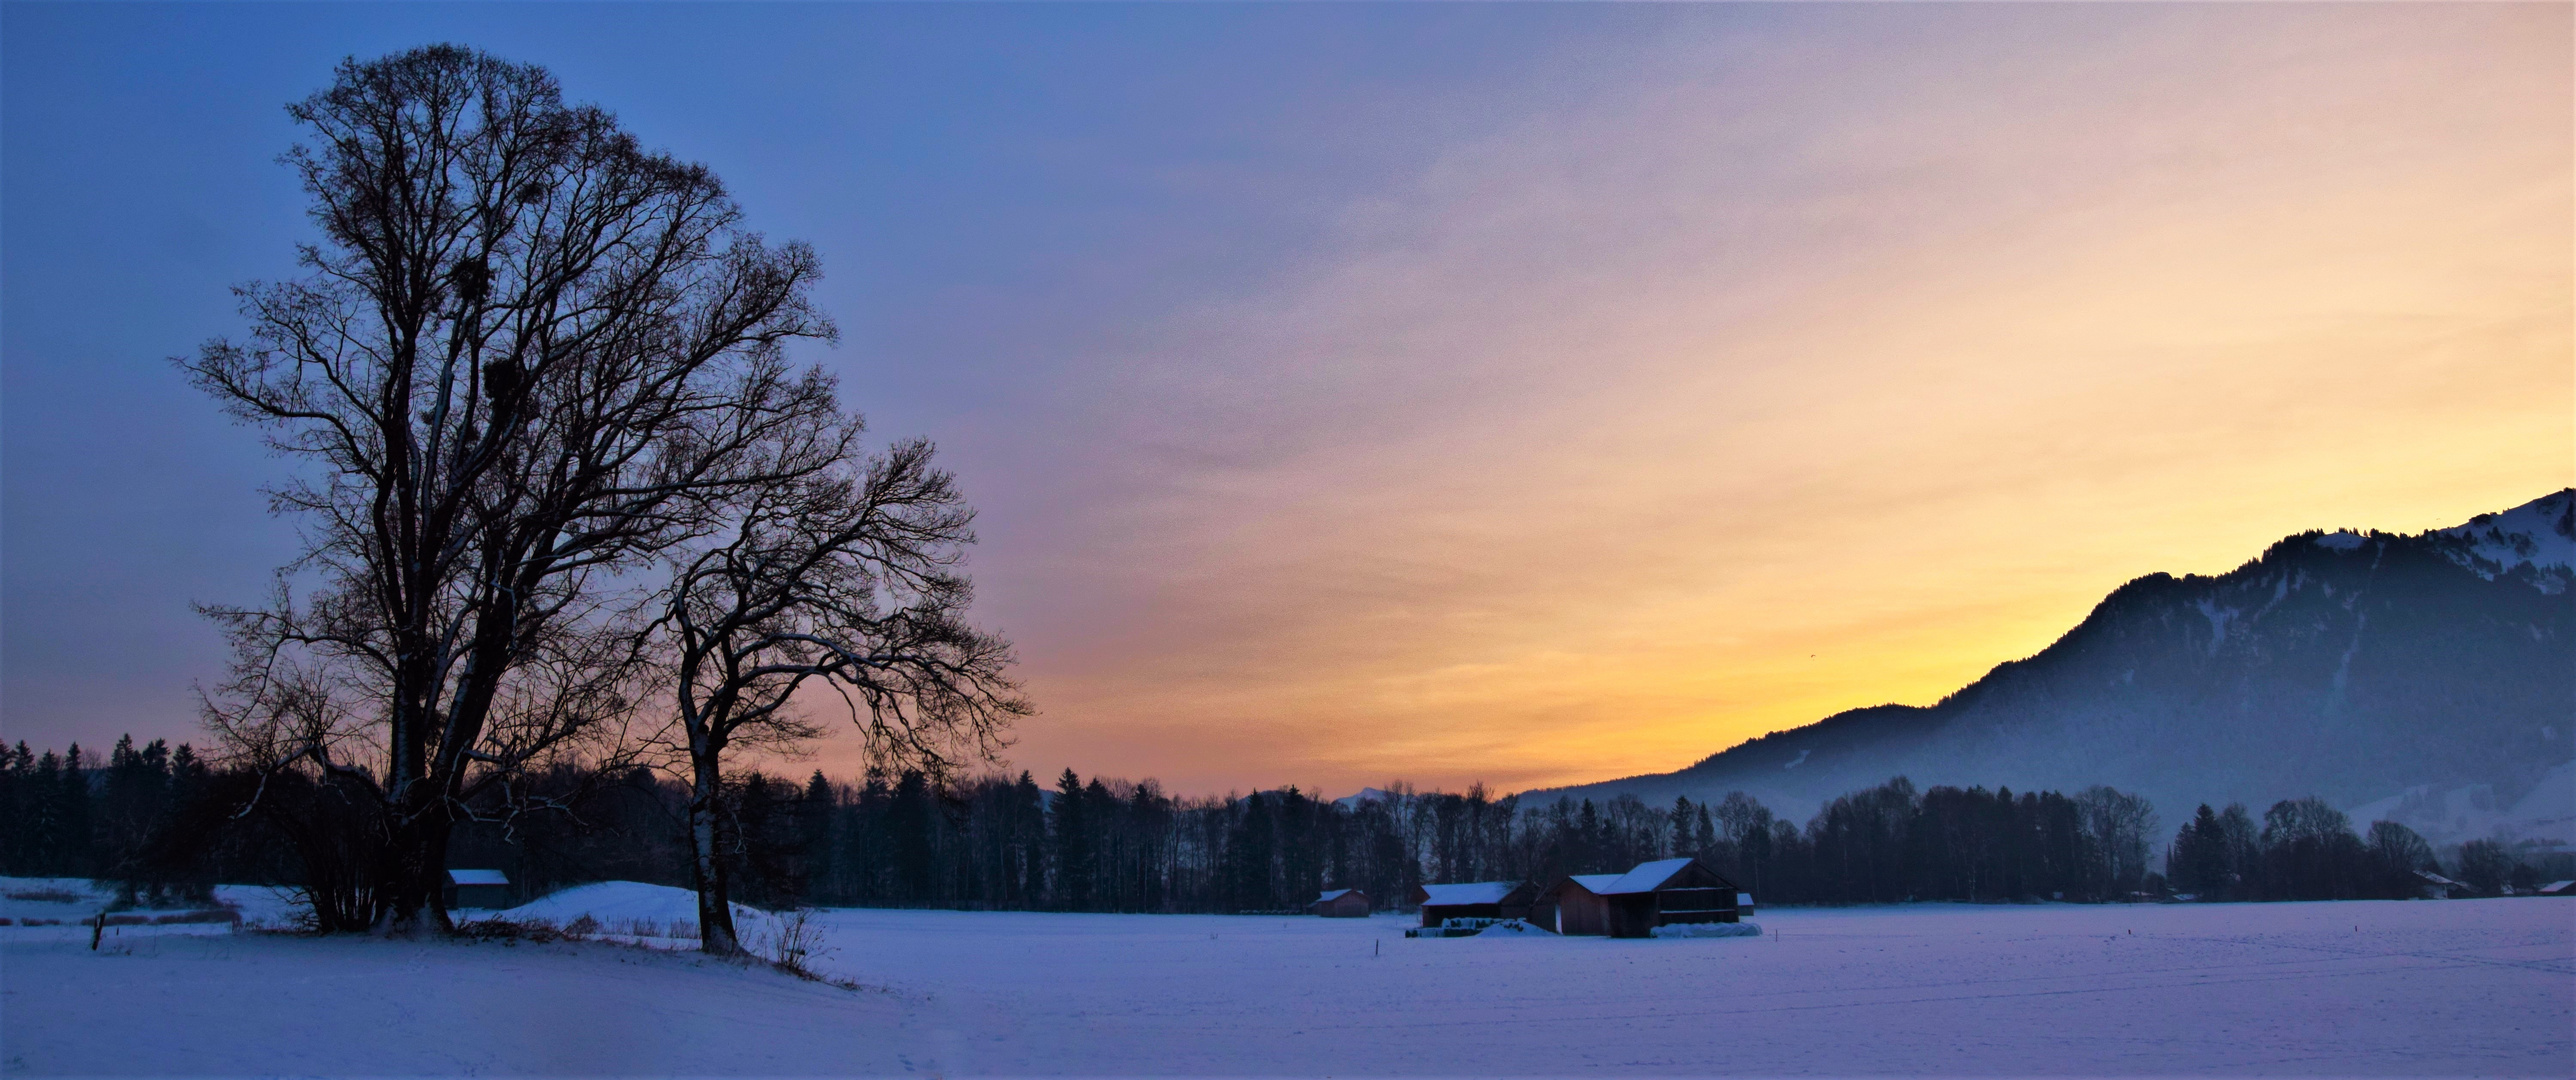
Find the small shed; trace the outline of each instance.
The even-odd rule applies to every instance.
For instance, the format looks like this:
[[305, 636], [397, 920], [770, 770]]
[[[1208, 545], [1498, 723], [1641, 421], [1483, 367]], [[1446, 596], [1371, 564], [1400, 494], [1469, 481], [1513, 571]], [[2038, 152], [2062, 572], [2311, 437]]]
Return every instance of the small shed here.
[[2540, 886], [2534, 891], [2538, 895], [2563, 896], [2576, 896], [2576, 880], [2561, 880]]
[[1366, 893], [1357, 889], [1335, 889], [1322, 892], [1312, 906], [1315, 914], [1330, 918], [1366, 918], [1372, 913], [1372, 902]]
[[1598, 891], [1606, 906], [1608, 934], [1613, 937], [1649, 937], [1657, 926], [1702, 923], [1731, 923], [1739, 921], [1737, 886], [1694, 858], [1685, 857], [1643, 863]]
[[463, 908], [492, 909], [509, 906], [509, 881], [502, 871], [495, 869], [452, 869], [447, 872], [447, 881], [443, 889], [445, 906], [451, 910]]
[[1608, 933], [1607, 902], [1600, 893], [1623, 877], [1617, 873], [1566, 876], [1540, 895], [1530, 918], [1538, 925], [1564, 935], [1604, 935]]
[[2466, 885], [2435, 872], [2424, 870], [2418, 870], [2413, 873], [2419, 880], [2420, 896], [2425, 899], [2448, 899], [2469, 891]]
[[1413, 899], [1420, 909], [1423, 927], [1434, 927], [1449, 918], [1527, 918], [1537, 891], [1526, 883], [1495, 881], [1489, 882], [1423, 885], [1414, 890]]

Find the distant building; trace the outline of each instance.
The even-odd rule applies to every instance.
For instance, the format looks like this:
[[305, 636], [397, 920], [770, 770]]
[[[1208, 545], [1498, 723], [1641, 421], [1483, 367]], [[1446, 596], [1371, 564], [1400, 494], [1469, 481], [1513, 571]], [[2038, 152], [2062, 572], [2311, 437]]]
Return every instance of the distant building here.
[[445, 906], [452, 910], [462, 908], [491, 909], [509, 906], [509, 882], [503, 872], [495, 869], [452, 869], [447, 872], [447, 882], [443, 889]]
[[1423, 927], [1436, 927], [1447, 918], [1527, 918], [1537, 891], [1527, 883], [1491, 882], [1425, 885], [1417, 887], [1412, 898], [1421, 910]]
[[1322, 892], [1312, 906], [1316, 914], [1325, 917], [1366, 918], [1372, 913], [1372, 902], [1366, 893], [1357, 889], [1336, 889]]
[[1685, 857], [1643, 863], [1597, 891], [1606, 904], [1608, 935], [1615, 937], [1649, 937], [1657, 926], [1699, 923], [1731, 923], [1739, 921], [1737, 886], [1694, 858]]
[[1750, 907], [1752, 898], [1696, 859], [1682, 858], [1647, 862], [1624, 874], [1574, 875], [1561, 879], [1541, 896], [1532, 921], [1566, 935], [1650, 936], [1657, 925], [1739, 921], [1741, 911]]
[[2418, 870], [2413, 873], [2419, 879], [2422, 899], [2447, 899], [2470, 891], [2466, 885], [2432, 871]]
[[1563, 935], [1604, 935], [1608, 933], [1607, 901], [1601, 896], [1601, 891], [1622, 878], [1620, 874], [1569, 875], [1539, 895], [1531, 917], [1534, 923]]
[[2562, 880], [2543, 885], [2534, 890], [2537, 895], [2564, 896], [2576, 896], [2576, 880]]

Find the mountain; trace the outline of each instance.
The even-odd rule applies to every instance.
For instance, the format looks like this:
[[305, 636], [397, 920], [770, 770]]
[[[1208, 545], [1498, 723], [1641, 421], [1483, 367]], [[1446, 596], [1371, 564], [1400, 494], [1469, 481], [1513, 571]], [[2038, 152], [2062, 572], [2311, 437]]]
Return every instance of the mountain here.
[[2317, 531], [2286, 538], [2235, 571], [2212, 577], [2153, 574], [2122, 585], [2053, 645], [2026, 659], [2008, 662], [1934, 705], [1864, 707], [1737, 745], [1678, 772], [1524, 794], [1524, 802], [1636, 794], [1651, 803], [1745, 791], [1798, 822], [1834, 796], [1905, 774], [1920, 787], [1942, 784], [2069, 790], [2103, 783], [2150, 797], [2169, 829], [2201, 803], [2243, 802], [2258, 813], [2275, 800], [2315, 794], [2368, 820], [2404, 820], [2438, 843], [2490, 836], [2576, 843], [2576, 489], [2450, 528], [2415, 535]]

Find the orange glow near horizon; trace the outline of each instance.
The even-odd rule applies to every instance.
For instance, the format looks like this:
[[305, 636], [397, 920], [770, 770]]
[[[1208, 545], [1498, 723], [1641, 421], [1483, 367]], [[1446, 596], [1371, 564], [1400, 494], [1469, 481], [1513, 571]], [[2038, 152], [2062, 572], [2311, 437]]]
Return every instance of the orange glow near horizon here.
[[2576, 483], [2576, 118], [2569, 7], [2247, 7], [2114, 10], [2050, 8], [1840, 9], [1853, 27], [1660, 42], [1629, 84], [1447, 154], [1438, 168], [1347, 212], [1335, 238], [1255, 293], [1140, 334], [1112, 387], [1136, 412], [1109, 421], [1128, 436], [1076, 452], [1120, 491], [1063, 525], [1046, 551], [990, 545], [976, 557], [985, 618], [1019, 639], [1040, 716], [1025, 724], [1011, 766], [1157, 779], [1183, 793], [1297, 784], [1332, 795], [1391, 780], [1514, 790], [1676, 769], [1746, 739], [1873, 703], [1927, 703], [2055, 640], [2110, 590], [2145, 573], [2222, 573], [2306, 528], [2439, 528]]

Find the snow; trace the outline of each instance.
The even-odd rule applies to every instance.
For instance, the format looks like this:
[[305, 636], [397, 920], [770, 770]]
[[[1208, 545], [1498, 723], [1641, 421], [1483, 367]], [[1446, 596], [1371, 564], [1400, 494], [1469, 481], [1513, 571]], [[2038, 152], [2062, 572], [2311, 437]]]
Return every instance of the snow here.
[[1315, 903], [1327, 903], [1343, 896], [1348, 895], [1355, 891], [1351, 889], [1334, 889], [1321, 892]]
[[[567, 888], [514, 908], [498, 911], [462, 910], [454, 914], [459, 921], [494, 917], [516, 922], [541, 922], [560, 928], [586, 916], [596, 923], [602, 936], [643, 944], [694, 947], [698, 931], [697, 896], [692, 890], [627, 881], [610, 881]], [[732, 907], [737, 935], [747, 947], [756, 948], [779, 931], [778, 916], [736, 902]]]
[[1751, 922], [1740, 921], [1732, 923], [1673, 924], [1656, 927], [1650, 932], [1655, 939], [1725, 938], [1761, 937], [1765, 932], [1761, 926]]
[[1514, 882], [1479, 882], [1475, 883], [1435, 884], [1421, 886], [1427, 897], [1422, 903], [1429, 906], [1445, 906], [1501, 903], [1517, 886]]
[[2210, 624], [2211, 636], [2208, 648], [2209, 655], [2214, 657], [2219, 655], [2226, 640], [2230, 623], [2241, 613], [2235, 608], [2218, 604], [2214, 600], [2203, 598], [2196, 603], [2196, 608]]
[[2490, 785], [2478, 784], [2442, 789], [2423, 784], [2346, 810], [2358, 829], [2366, 830], [2370, 822], [2389, 820], [2405, 825], [2438, 846], [2489, 837], [2561, 849], [2576, 844], [2576, 761], [2556, 765], [2510, 805], [2506, 805]]
[[31, 920], [76, 921], [90, 916], [105, 908], [111, 898], [108, 893], [95, 889], [87, 879], [9, 877], [0, 879], [0, 916], [18, 924]]
[[1649, 862], [1640, 864], [1604, 887], [1592, 890], [1598, 895], [1627, 894], [1651, 892], [1664, 884], [1683, 868], [1692, 862], [1692, 858], [1684, 857]]
[[[2561, 491], [2501, 513], [2474, 517], [2466, 524], [2434, 533], [2453, 542], [2452, 557], [2463, 565], [2490, 579], [2528, 564], [2544, 570], [2576, 571], [2576, 492]], [[2544, 579], [2544, 589], [2549, 589], [2554, 582]]]
[[507, 877], [501, 871], [494, 869], [451, 869], [447, 873], [450, 883], [459, 886], [505, 886], [509, 884]]
[[[586, 915], [602, 923], [643, 919], [666, 923], [674, 919], [695, 921], [698, 915], [697, 896], [692, 890], [627, 881], [610, 881], [570, 887], [514, 908], [493, 912], [492, 916], [517, 921], [543, 920], [559, 926]], [[754, 909], [735, 903], [734, 908], [737, 919], [758, 914]]]
[[1570, 875], [1570, 879], [1595, 895], [1600, 895], [1609, 889], [1625, 875], [1618, 874], [1590, 874], [1586, 875]]
[[259, 935], [128, 935], [94, 953], [80, 940], [26, 943], [4, 936], [6, 968], [0, 978], [0, 1036], [6, 1073], [183, 1076], [270, 1074], [337, 1076], [482, 1073], [632, 1075], [819, 1072], [900, 1073], [925, 1040], [902, 1034], [907, 1006], [893, 995], [853, 993], [755, 968], [609, 945], [518, 946]]
[[[941, 1074], [951, 1075], [1536, 1074], [2569, 1075], [2576, 1070], [2576, 921], [2563, 901], [2536, 898], [2441, 902], [2098, 906], [1937, 905], [1769, 912], [1769, 937], [1726, 941], [1486, 936], [1483, 945], [1401, 938], [1405, 920], [832, 910], [815, 916], [829, 946], [817, 969], [870, 988], [855, 992], [692, 956], [595, 943], [535, 946], [131, 930], [93, 954], [80, 927], [0, 927], [0, 1068], [10, 1074]], [[102, 1018], [151, 1017], [102, 1038]]]
[[2357, 549], [2367, 541], [2365, 536], [2346, 530], [2320, 535], [2315, 541], [2318, 546], [2338, 552], [2349, 552]]
[[[81, 922], [113, 906], [115, 892], [82, 878], [0, 877], [0, 917], [20, 926], [31, 921], [67, 925]], [[214, 891], [215, 907], [235, 911], [246, 925], [256, 928], [283, 928], [295, 925], [299, 907], [290, 891], [260, 886], [220, 885]], [[190, 910], [184, 907], [135, 912], [145, 916], [171, 915]]]
[[1331, 801], [1345, 809], [1356, 809], [1360, 803], [1375, 801], [1381, 802], [1391, 800], [1395, 797], [1388, 792], [1374, 787], [1364, 787], [1360, 792]]

